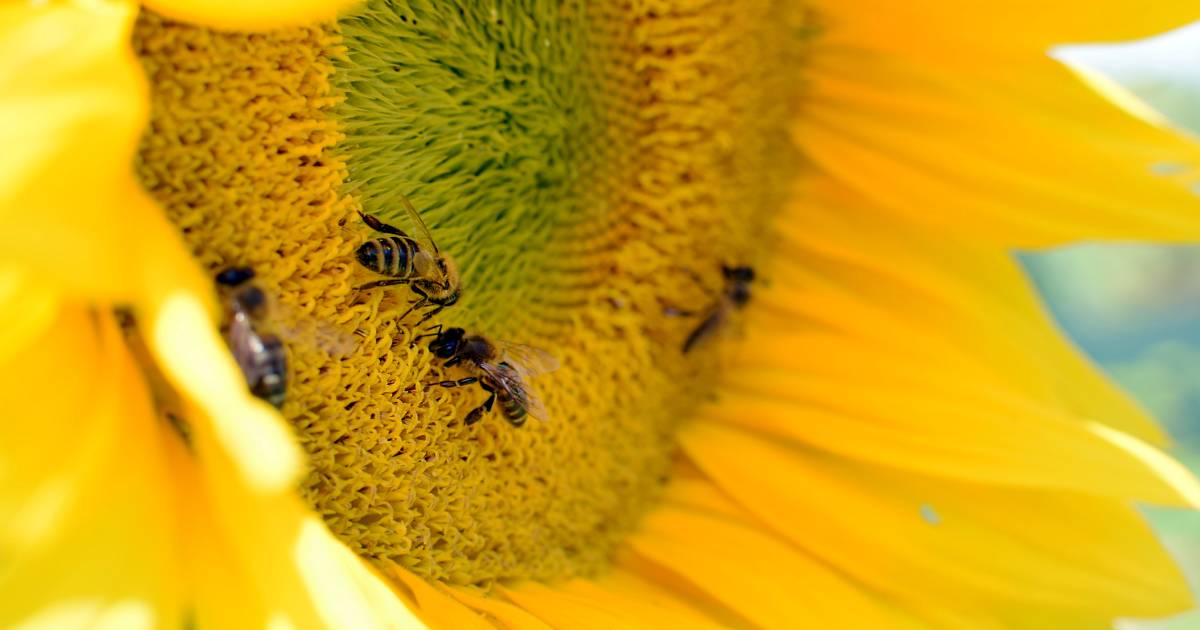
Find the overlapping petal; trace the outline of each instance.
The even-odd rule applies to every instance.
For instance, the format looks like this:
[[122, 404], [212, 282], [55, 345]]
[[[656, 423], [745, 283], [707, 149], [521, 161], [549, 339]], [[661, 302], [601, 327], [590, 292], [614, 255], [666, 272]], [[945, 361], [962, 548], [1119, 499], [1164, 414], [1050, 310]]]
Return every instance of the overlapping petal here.
[[128, 42], [137, 7], [133, 3], [12, 3], [0, 8], [0, 139], [7, 148], [0, 161], [0, 259], [30, 268], [66, 291], [111, 301], [136, 302], [168, 286], [206, 296], [207, 287], [161, 210], [144, 198], [131, 172], [133, 156], [147, 113], [145, 78]]
[[847, 45], [920, 60], [927, 63], [977, 67], [986, 61], [1007, 61], [1044, 53], [1048, 47], [1062, 43], [1119, 41], [1151, 36], [1200, 18], [1200, 10], [1192, 3], [1174, 0], [1147, 5], [1133, 2], [1094, 3], [1074, 1], [1049, 4], [1028, 0], [1000, 3], [973, 0], [969, 2], [952, 2], [945, 0], [923, 0], [900, 3], [877, 0], [862, 2], [838, 2], [834, 0], [818, 0], [812, 4], [830, 45]]
[[1154, 616], [1177, 612], [1191, 606], [1191, 597], [1172, 560], [1158, 544], [1140, 514], [1117, 502], [1071, 493], [964, 483], [847, 461], [712, 423], [700, 423], [683, 434], [685, 452], [709, 475], [774, 534], [851, 576], [854, 580], [918, 610], [937, 607], [947, 598], [972, 602], [981, 610], [989, 610], [992, 603], [1017, 608], [1024, 606], [1099, 616]]
[[[170, 224], [135, 182], [130, 166], [147, 109], [143, 73], [129, 46], [134, 3], [11, 4], [0, 10], [0, 134], [9, 148], [0, 162], [0, 245], [5, 269], [0, 274], [0, 353], [3, 403], [0, 503], [7, 517], [2, 537], [5, 604], [0, 609], [0, 625], [47, 623], [57, 627], [170, 627], [200, 623], [206, 627], [262, 627], [285, 621], [296, 627], [350, 623], [364, 627], [422, 627], [392, 590], [301, 504], [292, 484], [300, 470], [298, 449], [276, 413], [249, 394], [213, 325], [212, 291]], [[130, 305], [168, 378], [144, 372], [151, 352], [134, 361], [112, 317], [117, 305]], [[173, 385], [184, 395], [170, 401], [189, 428], [187, 448], [159, 407]]]
[[[968, 238], [1001, 247], [1024, 248], [1095, 238], [1186, 240], [1200, 239], [1200, 199], [1193, 190], [1200, 167], [1200, 148], [1188, 139], [1125, 114], [1084, 85], [1069, 69], [1046, 55], [1031, 55], [1015, 68], [1008, 65], [949, 68], [866, 51], [831, 48], [813, 54], [811, 82], [795, 130], [796, 140], [818, 167], [870, 202], [871, 212], [895, 216], [953, 238]], [[1155, 175], [1167, 167], [1170, 175]]]
[[[924, 371], [959, 377], [946, 385], [993, 387], [1085, 419], [1104, 423], [1158, 446], [1166, 442], [1163, 434], [1148, 415], [1094, 368], [1063, 335], [1048, 315], [1010, 252], [888, 217], [865, 200], [828, 179], [814, 179], [803, 190], [803, 202], [791, 209], [780, 228], [778, 247], [786, 253], [769, 279], [775, 290], [759, 293], [763, 329], [784, 339], [801, 334], [817, 345], [846, 338], [847, 354], [879, 355], [867, 365], [880, 367], [882, 386], [909, 362], [918, 367], [914, 377]], [[748, 345], [744, 361], [765, 367], [802, 367], [816, 360], [824, 361], [824, 370], [847, 372], [846, 359], [830, 349], [807, 352], [753, 352], [764, 347]]]
[[149, 628], [182, 624], [183, 584], [172, 577], [177, 566], [169, 483], [161, 429], [156, 430], [144, 381], [125, 352], [111, 317], [102, 317], [85, 307], [73, 305], [55, 309], [51, 325], [26, 338], [21, 349], [8, 353], [0, 367], [0, 402], [6, 411], [0, 418], [0, 585], [5, 595], [0, 610], [0, 625], [11, 627], [24, 623], [70, 628], [96, 627], [108, 622], [131, 628]]
[[266, 0], [254, 2], [239, 2], [235, 0], [150, 0], [145, 3], [147, 7], [169, 18], [224, 29], [253, 30], [263, 30], [303, 24], [332, 19], [341, 11], [356, 4], [359, 0]]

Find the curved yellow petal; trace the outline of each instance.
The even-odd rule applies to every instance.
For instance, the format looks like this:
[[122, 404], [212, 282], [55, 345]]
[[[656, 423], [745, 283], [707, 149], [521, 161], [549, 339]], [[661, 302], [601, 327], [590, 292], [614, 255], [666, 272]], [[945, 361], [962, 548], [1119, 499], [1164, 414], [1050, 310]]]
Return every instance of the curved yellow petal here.
[[397, 565], [393, 565], [385, 569], [385, 573], [403, 590], [412, 607], [426, 624], [434, 628], [457, 628], [486, 630], [493, 627], [484, 618], [474, 613], [458, 593], [449, 593], [441, 587]]
[[173, 19], [222, 29], [261, 30], [306, 24], [333, 19], [342, 11], [358, 3], [358, 0], [265, 0], [254, 2], [239, 2], [235, 0], [149, 0], [143, 3], [152, 10]]
[[45, 329], [53, 324], [60, 307], [61, 296], [41, 278], [25, 269], [14, 267], [0, 267], [0, 321], [3, 325], [0, 329], [0, 363], [7, 363], [9, 357], [41, 339]]
[[[763, 271], [770, 285], [756, 294], [756, 308], [748, 313], [749, 326], [783, 334], [815, 332], [806, 341], [826, 347], [830, 343], [848, 343], [848, 353], [870, 361], [858, 365], [873, 366], [877, 354], [882, 372], [904, 371], [907, 364], [958, 377], [954, 381], [1012, 394], [1080, 418], [1104, 423], [1160, 447], [1167, 441], [1164, 434], [1139, 406], [1122, 393], [1065, 339], [1035, 295], [1030, 284], [1008, 251], [946, 237], [941, 233], [867, 214], [863, 200], [833, 185], [825, 185], [807, 203], [790, 210], [793, 219], [781, 230], [779, 267]], [[746, 366], [820, 368], [811, 362], [826, 357], [807, 350], [803, 354], [777, 352], [768, 344], [743, 344], [739, 363]], [[852, 367], [833, 350], [826, 368], [845, 372]]]
[[[188, 517], [188, 538], [207, 542], [199, 549], [217, 553], [222, 563], [213, 568], [213, 556], [194, 552], [190, 556], [196, 574], [209, 580], [198, 588], [197, 618], [217, 622], [216, 627], [226, 627], [227, 620], [235, 620], [237, 626], [288, 623], [300, 627], [356, 627], [416, 629], [425, 627], [387, 584], [329, 532], [323, 522], [305, 506], [292, 488], [265, 488], [248, 482], [208, 422], [198, 421], [190, 425], [196, 470], [180, 479], [188, 505], [178, 507]], [[191, 407], [188, 417], [203, 419], [203, 410]], [[240, 605], [230, 606], [231, 595], [244, 602]]]
[[681, 435], [685, 451], [713, 480], [774, 532], [868, 586], [919, 609], [955, 608], [944, 602], [963, 600], [990, 610], [1032, 608], [1099, 616], [1158, 616], [1190, 607], [1191, 595], [1177, 568], [1140, 515], [1125, 503], [1073, 493], [1010, 488], [950, 481], [847, 461], [708, 422], [697, 422]]
[[678, 628], [718, 628], [722, 626], [700, 613], [689, 608], [671, 595], [660, 591], [652, 584], [619, 569], [595, 579], [577, 579], [551, 586], [528, 582], [501, 589], [505, 596], [539, 617], [552, 627], [606, 630], [616, 627]]
[[499, 598], [495, 593], [487, 594], [481, 594], [465, 588], [453, 588], [448, 591], [456, 599], [476, 612], [482, 617], [496, 620], [503, 628], [513, 628], [521, 630], [550, 630], [551, 626], [529, 612], [514, 604]]
[[1200, 19], [1200, 9], [1185, 1], [1171, 0], [1150, 5], [1124, 0], [1100, 3], [1073, 1], [1049, 4], [1026, 0], [1000, 4], [983, 1], [959, 2], [932, 0], [898, 3], [881, 0], [847, 3], [834, 0], [817, 0], [812, 6], [824, 33], [833, 43], [886, 51], [891, 54], [904, 55], [935, 63], [958, 64], [969, 67], [987, 59], [1004, 59], [1041, 54], [1051, 45], [1062, 43], [1115, 41], [1147, 37]]
[[1118, 498], [1189, 507], [1200, 507], [1200, 483], [1177, 466], [1162, 452], [1125, 433], [1067, 415], [1053, 407], [1017, 396], [1000, 386], [964, 382], [960, 372], [932, 367], [913, 357], [894, 356], [847, 336], [824, 334], [777, 334], [747, 337], [747, 345], [769, 346], [775, 351], [795, 358], [788, 368], [743, 367], [730, 373], [721, 402], [705, 416], [855, 458], [949, 478], [1036, 488], [1055, 488]]
[[130, 358], [110, 316], [101, 316], [80, 305], [64, 305], [52, 318], [53, 325], [0, 365], [0, 480], [0, 589], [0, 627], [84, 628], [105, 627], [148, 628], [182, 626], [185, 581], [179, 574], [169, 474], [162, 452], [165, 431], [153, 415], [142, 377]]
[[74, 294], [120, 302], [138, 302], [145, 295], [169, 286], [202, 294], [210, 290], [183, 246], [176, 231], [157, 206], [148, 200], [132, 176], [134, 153], [147, 116], [147, 92], [141, 66], [132, 53], [129, 41], [137, 7], [131, 2], [98, 3], [7, 3], [0, 10], [0, 143], [9, 148], [0, 155], [0, 261], [26, 266], [48, 281]]
[[898, 58], [834, 49], [813, 56], [811, 82], [793, 133], [799, 146], [818, 167], [871, 203], [862, 212], [895, 216], [925, 228], [1007, 247], [1038, 247], [1072, 240], [1100, 238], [1194, 240], [1200, 237], [1200, 199], [1194, 186], [1200, 179], [1200, 147], [1183, 136], [1132, 117], [1083, 84], [1069, 69], [1045, 55], [1022, 62], [1019, 74], [1007, 66], [968, 71], [949, 70]]
[[883, 627], [887, 616], [871, 598], [850, 581], [752, 523], [702, 510], [667, 505], [657, 509], [646, 517], [640, 530], [631, 536], [628, 545], [638, 556], [674, 574], [677, 578], [704, 592], [751, 623], [761, 627]]

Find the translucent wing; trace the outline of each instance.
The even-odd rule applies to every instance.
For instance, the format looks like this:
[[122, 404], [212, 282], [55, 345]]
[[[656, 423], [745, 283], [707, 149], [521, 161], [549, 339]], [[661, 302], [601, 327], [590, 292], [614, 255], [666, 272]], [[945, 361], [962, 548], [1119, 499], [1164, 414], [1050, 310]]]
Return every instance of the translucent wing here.
[[275, 327], [281, 337], [286, 338], [291, 344], [299, 344], [318, 348], [334, 358], [339, 358], [347, 356], [353, 353], [358, 344], [356, 337], [352, 334], [339, 331], [331, 326], [320, 323], [310, 317], [292, 324], [276, 324]]
[[488, 374], [497, 385], [503, 389], [525, 409], [528, 415], [542, 421], [548, 420], [548, 413], [532, 385], [515, 367], [506, 362], [498, 365], [484, 362], [480, 364], [480, 368]]
[[494, 343], [501, 360], [511, 366], [522, 376], [526, 378], [532, 378], [558, 369], [560, 365], [558, 360], [552, 355], [541, 349], [525, 345], [500, 341]]
[[429, 230], [414, 207], [404, 194], [396, 192], [412, 221], [418, 228], [425, 241], [424, 245], [428, 245], [435, 253], [441, 253]]
[[266, 319], [270, 330], [276, 333], [291, 345], [298, 345], [318, 348], [334, 358], [340, 358], [352, 354], [358, 346], [358, 341], [354, 334], [338, 330], [331, 323], [323, 322], [318, 318], [304, 313], [297, 307], [271, 299], [267, 311], [262, 319]]

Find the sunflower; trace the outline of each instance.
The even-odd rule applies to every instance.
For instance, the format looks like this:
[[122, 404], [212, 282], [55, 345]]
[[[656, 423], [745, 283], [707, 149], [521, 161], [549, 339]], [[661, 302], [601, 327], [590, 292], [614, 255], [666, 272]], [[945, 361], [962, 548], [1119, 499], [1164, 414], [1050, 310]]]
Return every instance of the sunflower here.
[[[8, 3], [1, 8], [0, 331], [0, 627], [713, 627], [1101, 627], [1120, 617], [1159, 617], [1191, 607], [1191, 593], [1134, 505], [1200, 506], [1200, 483], [1161, 450], [1167, 440], [1151, 419], [1092, 368], [1049, 322], [1012, 253], [1086, 239], [1188, 240], [1200, 236], [1193, 185], [1196, 146], [1110, 105], [1044, 52], [1053, 44], [1146, 36], [1197, 16], [1186, 3], [999, 4], [795, 2], [667, 3], [184, 2], [78, 2]], [[419, 234], [404, 206], [409, 200], [461, 277], [461, 299], [425, 321], [408, 286], [361, 288], [382, 278], [355, 258], [359, 246], [381, 236], [361, 216]], [[250, 268], [272, 308], [254, 324], [284, 340], [289, 367], [286, 398], [278, 410], [252, 395], [221, 334], [230, 304], [212, 278], [229, 267]], [[519, 381], [547, 410], [521, 426], [505, 395], [492, 407], [471, 361], [454, 367], [430, 352], [429, 335], [457, 326], [515, 354], [520, 343], [559, 365]]]

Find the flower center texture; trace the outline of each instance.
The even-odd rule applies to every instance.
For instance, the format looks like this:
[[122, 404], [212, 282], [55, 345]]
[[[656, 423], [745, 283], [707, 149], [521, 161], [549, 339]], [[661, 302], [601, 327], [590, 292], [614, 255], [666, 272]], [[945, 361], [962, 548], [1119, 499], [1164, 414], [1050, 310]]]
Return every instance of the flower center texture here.
[[[219, 32], [142, 15], [133, 42], [151, 82], [152, 114], [137, 166], [142, 181], [178, 225], [201, 266], [214, 273], [231, 266], [249, 266], [272, 303], [270, 322], [284, 341], [291, 373], [283, 413], [311, 458], [301, 494], [351, 548], [384, 567], [395, 564], [430, 578], [463, 585], [513, 578], [553, 579], [594, 573], [655, 500], [676, 455], [674, 432], [711, 392], [721, 363], [721, 339], [736, 336], [736, 323], [685, 355], [681, 345], [723, 291], [722, 265], [763, 265], [770, 217], [783, 206], [796, 162], [787, 133], [805, 16], [772, 3], [414, 3], [371, 1], [332, 24], [259, 34]], [[470, 426], [463, 419], [488, 396], [477, 384], [447, 389], [433, 383], [479, 375], [470, 362], [448, 368], [414, 337], [431, 325], [459, 326], [492, 340], [533, 346], [554, 356], [559, 368], [528, 382], [546, 406], [548, 419], [512, 426], [497, 409]], [[377, 234], [359, 220], [359, 209], [415, 236], [400, 197], [411, 199], [439, 246], [460, 268], [462, 298], [422, 325], [419, 311], [402, 317], [417, 296], [407, 285], [357, 289], [385, 277], [359, 264], [354, 251]]]

